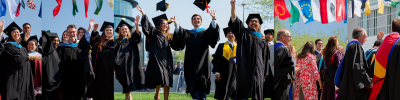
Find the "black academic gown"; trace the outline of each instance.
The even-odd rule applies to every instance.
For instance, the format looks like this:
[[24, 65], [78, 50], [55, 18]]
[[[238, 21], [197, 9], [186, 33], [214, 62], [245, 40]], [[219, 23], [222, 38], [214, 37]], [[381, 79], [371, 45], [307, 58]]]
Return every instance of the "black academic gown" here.
[[41, 42], [43, 48], [42, 57], [42, 95], [44, 95], [40, 98], [47, 99], [60, 99], [59, 89], [61, 81], [61, 76], [60, 63], [61, 61], [57, 52], [55, 46], [51, 41], [51, 40], [50, 36], [46, 33], [44, 34], [42, 34], [43, 39], [42, 40], [42, 44]]
[[[220, 73], [221, 80], [220, 78], [219, 81], [215, 80], [215, 86], [216, 86], [214, 98], [220, 100], [226, 100], [233, 99], [235, 98], [236, 82], [236, 68], [235, 64], [230, 63], [223, 55], [223, 53], [224, 43], [220, 43], [217, 48], [215, 54], [213, 54], [213, 58], [214, 57], [212, 61], [213, 67], [212, 72], [215, 73], [217, 72]], [[234, 47], [230, 46], [230, 48], [232, 51]]]
[[[334, 82], [335, 78], [335, 75], [339, 66], [340, 66], [340, 61], [342, 60], [343, 56], [342, 56], [343, 54], [339, 51], [334, 51], [337, 52], [336, 54], [330, 57], [334, 56], [333, 60], [330, 58], [328, 60], [324, 60], [323, 64], [321, 64], [321, 71], [324, 70], [324, 65], [328, 68], [326, 69], [325, 69], [324, 73], [320, 73], [321, 78], [325, 79], [327, 81], [324, 81], [321, 95], [321, 99], [324, 100], [335, 100], [335, 86]], [[322, 58], [321, 60], [323, 60]]]
[[[369, 58], [367, 59], [365, 60], [367, 60], [367, 64], [369, 64], [369, 67], [366, 69], [369, 76], [372, 77], [374, 76], [375, 60], [376, 59], [373, 59], [374, 54], [376, 56], [377, 51], [373, 51], [369, 54]], [[368, 56], [367, 54], [366, 56]]]
[[365, 86], [369, 86], [372, 82], [370, 78], [371, 78], [367, 73], [366, 67], [367, 69], [369, 65], [368, 63], [367, 65], [366, 57], [363, 50], [361, 45], [358, 43], [352, 43], [346, 48], [346, 52], [345, 54], [343, 62], [342, 60], [343, 66], [342, 73], [341, 78], [342, 76], [341, 82], [336, 100], [366, 100], [369, 98], [370, 92]]
[[154, 27], [151, 24], [146, 15], [145, 14], [142, 18], [141, 22], [142, 28], [144, 34], [149, 40], [149, 58], [145, 79], [145, 87], [148, 88], [156, 88], [157, 85], [167, 86], [172, 87], [173, 83], [172, 74], [173, 65], [173, 61], [171, 49], [171, 41], [166, 39], [166, 37]]
[[33, 77], [32, 70], [30, 66], [29, 58], [27, 49], [23, 47], [19, 48], [17, 48], [14, 44], [8, 43], [4, 43], [4, 50], [1, 54], [0, 59], [1, 57], [1, 67], [3, 68], [1, 84], [2, 90], [0, 90], [1, 92], [2, 99], [9, 100], [35, 100]]
[[137, 34], [135, 30], [130, 38], [126, 40], [122, 41], [118, 41], [116, 46], [115, 49], [115, 63], [114, 68], [116, 73], [116, 77], [120, 84], [122, 85], [123, 89], [123, 93], [126, 93], [134, 90], [138, 90], [143, 89], [144, 81], [145, 78], [140, 59], [139, 51], [138, 46], [141, 42], [141, 33]]
[[63, 46], [58, 46], [57, 51], [61, 60], [60, 65], [61, 75], [61, 79], [62, 81], [60, 85], [60, 89], [62, 99], [82, 99], [80, 98], [84, 96], [85, 91], [84, 72], [83, 70], [85, 58], [83, 54], [82, 50], [77, 47]]
[[178, 32], [175, 32], [173, 38], [174, 43], [180, 47], [174, 50], [182, 50], [186, 47], [185, 53], [184, 66], [186, 66], [184, 69], [184, 75], [187, 86], [186, 91], [186, 93], [197, 92], [209, 94], [210, 90], [211, 83], [210, 74], [211, 76], [210, 70], [211, 70], [210, 66], [209, 47], [210, 45], [213, 49], [219, 40], [219, 27], [216, 23], [216, 28], [212, 28], [211, 22], [209, 26], [207, 29], [197, 33], [193, 33], [188, 30], [187, 30], [180, 26]]
[[294, 86], [292, 82], [294, 79], [295, 81], [294, 62], [292, 61], [292, 57], [288, 49], [284, 46], [278, 46], [274, 52], [274, 71], [275, 69], [274, 76], [274, 89], [275, 98], [278, 100], [288, 100], [289, 98], [289, 91], [291, 91], [289, 87]]
[[400, 80], [400, 70], [399, 65], [400, 67], [400, 60], [399, 62], [400, 56], [400, 52], [397, 51], [400, 51], [400, 43], [397, 43], [394, 48], [388, 63], [386, 69], [386, 76], [381, 88], [381, 89], [376, 99], [377, 100], [395, 100], [400, 98], [400, 86], [399, 88]]
[[100, 47], [96, 46], [96, 42], [101, 41], [100, 36], [98, 31], [96, 32], [92, 32], [91, 35], [90, 39], [90, 43], [85, 39], [87, 38], [81, 38], [81, 40], [78, 47], [84, 51], [84, 52], [88, 52], [86, 47], [92, 47], [91, 52], [89, 52], [91, 58], [85, 60], [84, 70], [85, 84], [87, 87], [86, 97], [93, 98], [103, 100], [113, 100], [114, 98], [114, 41], [112, 40], [107, 41], [106, 45], [104, 45]]
[[[324, 67], [324, 63], [322, 58], [321, 60], [322, 55], [321, 54], [323, 53], [318, 53], [320, 54], [316, 54], [316, 61], [317, 67], [319, 71], [321, 77], [320, 78], [320, 79], [323, 85], [323, 78], [321, 72]], [[323, 87], [319, 85], [318, 81], [316, 81], [318, 94], [318, 100], [320, 99], [322, 90], [318, 89], [321, 87]], [[322, 59], [322, 63], [321, 61]]]
[[236, 53], [237, 63], [236, 82], [237, 80], [236, 89], [236, 99], [243, 99], [252, 98], [252, 100], [262, 100], [263, 98], [264, 91], [274, 91], [272, 90], [263, 90], [265, 76], [267, 76], [270, 68], [269, 59], [269, 47], [267, 42], [262, 38], [258, 37], [254, 35], [245, 27], [240, 19], [236, 17], [235, 21], [229, 20], [228, 26], [235, 36], [237, 40], [237, 51]]

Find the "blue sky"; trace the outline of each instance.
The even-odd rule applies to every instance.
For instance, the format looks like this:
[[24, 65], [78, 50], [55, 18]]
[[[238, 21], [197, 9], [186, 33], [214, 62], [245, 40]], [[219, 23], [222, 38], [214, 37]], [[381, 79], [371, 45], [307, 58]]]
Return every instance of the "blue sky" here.
[[[22, 30], [22, 25], [25, 23], [30, 23], [31, 25], [31, 35], [36, 35], [41, 36], [41, 20], [43, 20], [39, 17], [38, 16], [40, 8], [41, 2], [41, 0], [34, 0], [34, 4], [36, 5], [36, 10], [34, 10], [30, 8], [26, 5], [27, 0], [23, 0], [25, 1], [25, 8], [24, 10], [21, 6], [20, 10], [20, 14], [19, 17], [15, 17], [13, 21], [13, 19], [11, 19], [9, 10], [8, 1], [9, 0], [5, 0], [7, 8], [6, 9], [6, 15], [1, 17], [0, 16], [0, 20], [4, 20], [5, 22], [4, 28], [5, 28], [14, 21], [21, 27]], [[15, 0], [18, 6], [19, 0]], [[4, 34], [3, 35], [5, 37], [9, 37]]]
[[114, 10], [110, 8], [108, 4], [108, 0], [103, 0], [103, 3], [101, 11], [100, 10], [99, 15], [95, 15], [94, 12], [96, 8], [96, 1], [94, 0], [90, 0], [89, 2], [88, 13], [87, 12], [88, 16], [86, 19], [85, 15], [85, 11], [84, 0], [75, 0], [77, 1], [78, 11], [74, 18], [72, 11], [73, 9], [72, 0], [63, 0], [62, 3], [60, 10], [57, 16], [53, 17], [53, 12], [54, 8], [59, 4], [54, 0], [50, 0], [46, 2], [42, 2], [44, 3], [42, 4], [47, 6], [43, 6], [43, 14], [42, 29], [45, 30], [51, 30], [51, 32], [55, 32], [58, 33], [58, 36], [61, 37], [62, 33], [66, 30], [67, 26], [71, 24], [75, 24], [78, 28], [82, 27], [86, 29], [89, 27], [89, 20], [93, 18], [94, 20], [95, 18], [95, 23], [98, 23], [100, 28], [104, 21], [113, 22], [113, 17], [114, 19], [113, 12]]
[[[168, 18], [175, 16], [177, 21], [179, 25], [186, 29], [192, 29], [194, 28], [192, 24], [191, 23], [191, 16], [194, 14], [200, 14], [202, 17], [202, 22], [203, 20], [201, 27], [204, 28], [208, 28], [211, 22], [212, 18], [210, 14], [205, 11], [203, 11], [193, 4], [194, 0], [166, 0], [166, 2], [170, 4], [170, 7], [165, 12], [157, 11], [156, 10], [156, 4], [162, 0], [136, 0], [138, 3], [144, 10], [146, 14], [150, 19], [159, 15], [166, 13]], [[230, 19], [231, 15], [231, 8], [230, 1], [232, 0], [212, 0], [209, 5], [211, 9], [209, 10], [216, 10], [216, 14], [217, 24], [219, 25], [220, 29], [220, 39], [218, 43], [222, 43], [227, 41], [227, 37], [226, 39], [223, 32], [223, 28], [228, 27], [228, 23]], [[237, 5], [241, 2], [241, 0], [237, 0], [236, 3], [237, 4], [236, 9], [236, 13], [238, 17], [242, 20], [244, 19], [243, 16], [243, 8]], [[270, 24], [265, 26], [268, 26], [266, 27], [262, 27], [262, 31], [268, 28], [273, 28], [273, 23], [270, 23], [264, 22], [264, 24]], [[141, 14], [135, 7], [133, 10], [133, 16], [135, 17], [138, 15], [142, 16], [141, 15]], [[175, 28], [173, 23], [169, 25], [171, 26], [170, 32], [172, 33]], [[214, 49], [210, 47], [210, 54], [214, 54], [216, 48], [214, 48]], [[245, 11], [245, 16], [244, 16], [246, 19], [249, 13]]]
[[[291, 29], [294, 31], [298, 31], [302, 32], [303, 30], [310, 31], [322, 31], [328, 34], [339, 28], [343, 28], [345, 34], [346, 32], [347, 34], [347, 23], [346, 25], [343, 21], [339, 23], [333, 22], [326, 24], [322, 24], [321, 22], [317, 21], [310, 22], [306, 24], [304, 24], [304, 22], [302, 18], [300, 18], [299, 22], [295, 22], [291, 27], [290, 26], [289, 18], [285, 20], [285, 24], [287, 28], [293, 28]], [[285, 3], [288, 10], [290, 11], [291, 7], [291, 5], [289, 1], [287, 0], [285, 0]], [[319, 9], [320, 9], [320, 4], [319, 4], [318, 0], [314, 0]], [[341, 37], [341, 39], [346, 39], [346, 37]], [[345, 36], [347, 35], [343, 35], [341, 36]], [[294, 2], [293, 0], [292, 2]]]

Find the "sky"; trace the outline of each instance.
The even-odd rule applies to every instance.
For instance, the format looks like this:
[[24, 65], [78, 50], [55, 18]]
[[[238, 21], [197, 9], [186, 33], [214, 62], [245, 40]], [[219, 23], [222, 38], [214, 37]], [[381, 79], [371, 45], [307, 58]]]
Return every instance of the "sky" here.
[[[41, 36], [41, 21], [42, 19], [38, 16], [40, 8], [41, 2], [41, 0], [34, 0], [34, 4], [36, 5], [36, 10], [34, 10], [30, 8], [26, 5], [27, 0], [23, 0], [25, 1], [25, 8], [24, 10], [21, 6], [20, 10], [20, 14], [19, 17], [15, 17], [14, 20], [10, 17], [10, 14], [9, 9], [10, 9], [8, 5], [8, 0], [5, 0], [6, 6], [6, 15], [1, 17], [0, 16], [0, 20], [4, 20], [5, 21], [4, 28], [5, 28], [9, 25], [14, 21], [18, 24], [21, 29], [24, 27], [22, 26], [24, 23], [28, 23], [31, 24], [31, 35], [36, 35]], [[18, 6], [19, 1], [20, 0], [15, 0], [15, 1]], [[8, 36], [4, 34], [3, 37], [8, 37]]]
[[[343, 21], [339, 23], [333, 22], [331, 22], [327, 24], [322, 24], [321, 22], [317, 21], [310, 22], [306, 24], [304, 24], [304, 22], [302, 18], [300, 18], [299, 22], [295, 22], [291, 27], [293, 31], [298, 31], [302, 32], [303, 30], [310, 31], [322, 31], [328, 34], [339, 28], [342, 28], [345, 33], [347, 33], [347, 23], [346, 25]], [[289, 1], [287, 0], [285, 0], [285, 3], [288, 10], [290, 11], [291, 7], [291, 5]], [[286, 27], [289, 28], [290, 28], [290, 26], [289, 17], [285, 22]], [[319, 9], [320, 8], [320, 4], [319, 4], [318, 0], [314, 0]], [[345, 35], [341, 35], [345, 37], [339, 37], [342, 39], [346, 39]], [[294, 0], [291, 2], [296, 1]], [[312, 41], [314, 41], [313, 39]]]
[[[146, 14], [149, 18], [150, 19], [159, 15], [166, 13], [168, 18], [174, 17], [175, 16], [177, 21], [180, 26], [186, 29], [192, 29], [194, 28], [192, 24], [191, 23], [191, 18], [193, 14], [198, 14], [202, 16], [202, 23], [201, 27], [204, 28], [208, 28], [211, 22], [212, 18], [210, 14], [205, 11], [203, 11], [193, 4], [194, 0], [166, 0], [166, 2], [170, 5], [166, 12], [158, 11], [156, 11], [156, 4], [162, 0], [136, 0], [138, 3], [143, 9]], [[220, 39], [217, 43], [223, 43], [227, 41], [227, 37], [226, 39], [223, 32], [223, 28], [224, 28], [228, 27], [228, 23], [230, 19], [231, 15], [231, 8], [230, 1], [232, 0], [213, 0], [209, 3], [210, 9], [211, 10], [216, 10], [216, 14], [217, 24], [219, 25], [220, 29]], [[236, 3], [236, 13], [238, 17], [239, 18], [243, 21], [243, 10], [242, 6], [239, 6], [241, 1], [242, 0], [237, 0]], [[262, 30], [267, 30], [265, 29], [273, 28], [273, 23], [269, 23], [265, 22], [263, 24], [270, 24], [268, 25], [264, 25], [267, 27], [262, 27]], [[133, 16], [141, 15], [140, 11], [138, 11], [135, 7], [133, 10]], [[175, 28], [175, 27], [173, 23], [171, 23], [170, 26], [171, 27], [170, 31], [172, 34]], [[216, 47], [214, 48], [209, 47], [210, 49], [210, 54], [214, 54], [215, 52]], [[247, 18], [248, 14], [245, 9], [245, 15], [244, 17]], [[256, 13], [258, 12], [253, 12]]]
[[74, 18], [73, 13], [72, 15], [73, 7], [72, 0], [63, 0], [62, 3], [60, 10], [57, 16], [53, 17], [53, 12], [54, 8], [59, 4], [54, 0], [50, 0], [46, 2], [42, 2], [44, 3], [42, 4], [47, 6], [43, 6], [43, 13], [42, 30], [49, 30], [58, 34], [59, 37], [61, 37], [62, 33], [66, 30], [68, 25], [73, 24], [77, 26], [77, 28], [82, 27], [86, 29], [89, 27], [89, 20], [93, 18], [94, 20], [95, 18], [95, 23], [99, 23], [99, 30], [102, 25], [104, 21], [113, 22], [113, 18], [114, 18], [113, 14], [114, 10], [108, 5], [108, 0], [103, 0], [103, 4], [98, 16], [94, 14], [96, 8], [96, 4], [95, 0], [89, 0], [88, 15], [87, 19], [85, 16], [85, 11], [84, 0], [76, 0], [77, 2], [78, 11]]

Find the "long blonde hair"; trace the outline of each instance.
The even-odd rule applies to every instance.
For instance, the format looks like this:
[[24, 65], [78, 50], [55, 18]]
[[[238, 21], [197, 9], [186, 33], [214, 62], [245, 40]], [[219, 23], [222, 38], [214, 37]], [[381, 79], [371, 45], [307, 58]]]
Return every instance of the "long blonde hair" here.
[[159, 22], [157, 26], [157, 30], [160, 31], [162, 35], [165, 35], [163, 34], [162, 33], [166, 33], [166, 36], [167, 40], [171, 40], [171, 42], [173, 38], [173, 34], [171, 33], [169, 33], [170, 27], [168, 23], [168, 27], [166, 31], [162, 31], [161, 27], [161, 23], [163, 21], [167, 21], [163, 19], [164, 20], [160, 21]]
[[[119, 28], [118, 33], [118, 35], [117, 40], [120, 41], [124, 38], [121, 34], [121, 29], [123, 28]], [[128, 30], [126, 38], [129, 39], [131, 37], [131, 33], [130, 35], [131, 31], [129, 30], [132, 30], [127, 27], [128, 29]], [[122, 25], [122, 27], [123, 27], [123, 26]]]

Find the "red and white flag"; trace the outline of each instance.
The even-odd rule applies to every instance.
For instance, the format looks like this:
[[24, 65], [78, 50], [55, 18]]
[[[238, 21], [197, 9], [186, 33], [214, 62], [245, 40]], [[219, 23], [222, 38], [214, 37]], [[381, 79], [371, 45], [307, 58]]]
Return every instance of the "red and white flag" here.
[[36, 9], [34, 2], [33, 4], [33, 0], [28, 0], [27, 3], [26, 3], [28, 7], [35, 10], [35, 7]]

